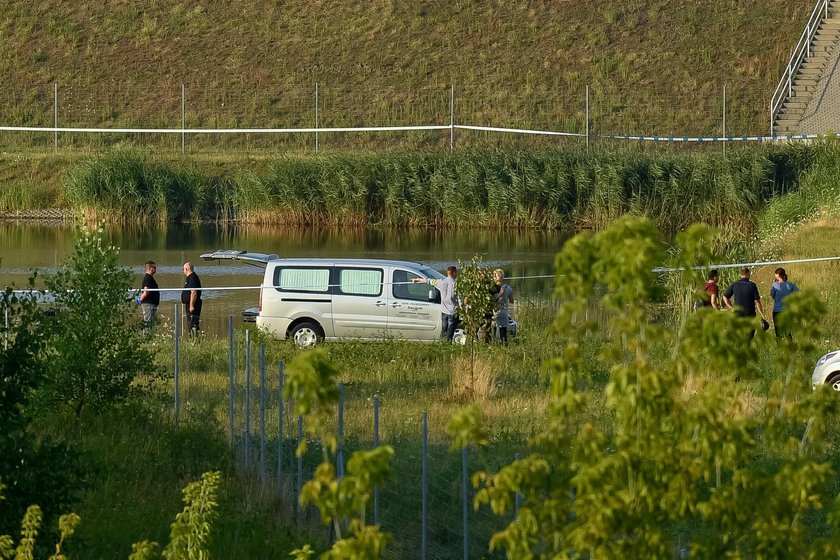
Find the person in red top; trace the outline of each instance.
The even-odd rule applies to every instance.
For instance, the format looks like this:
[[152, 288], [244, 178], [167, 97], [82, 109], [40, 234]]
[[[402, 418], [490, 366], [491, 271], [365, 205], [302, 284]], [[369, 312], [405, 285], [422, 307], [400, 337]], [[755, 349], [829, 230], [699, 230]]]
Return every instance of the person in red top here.
[[708, 279], [701, 289], [701, 298], [698, 303], [698, 307], [711, 307], [716, 310], [720, 309], [719, 302], [718, 269], [712, 269], [708, 275]]

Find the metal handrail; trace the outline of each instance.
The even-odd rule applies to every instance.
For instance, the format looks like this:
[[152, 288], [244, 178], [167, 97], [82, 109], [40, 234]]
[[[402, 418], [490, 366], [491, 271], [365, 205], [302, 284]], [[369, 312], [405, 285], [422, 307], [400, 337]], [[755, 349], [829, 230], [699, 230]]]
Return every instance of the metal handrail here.
[[773, 137], [773, 129], [776, 117], [781, 109], [782, 105], [787, 98], [792, 96], [792, 89], [794, 77], [804, 59], [810, 56], [811, 42], [817, 31], [822, 20], [828, 17], [829, 0], [818, 0], [816, 5], [797, 44], [775, 91], [771, 99], [770, 107], [771, 115], [770, 132]]

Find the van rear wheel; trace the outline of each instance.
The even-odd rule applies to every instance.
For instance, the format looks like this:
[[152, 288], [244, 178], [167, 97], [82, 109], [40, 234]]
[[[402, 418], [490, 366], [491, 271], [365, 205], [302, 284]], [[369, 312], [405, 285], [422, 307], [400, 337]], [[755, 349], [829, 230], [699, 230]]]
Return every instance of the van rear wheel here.
[[320, 328], [317, 324], [309, 322], [302, 322], [294, 327], [290, 332], [290, 337], [299, 348], [304, 349], [314, 348], [323, 338]]

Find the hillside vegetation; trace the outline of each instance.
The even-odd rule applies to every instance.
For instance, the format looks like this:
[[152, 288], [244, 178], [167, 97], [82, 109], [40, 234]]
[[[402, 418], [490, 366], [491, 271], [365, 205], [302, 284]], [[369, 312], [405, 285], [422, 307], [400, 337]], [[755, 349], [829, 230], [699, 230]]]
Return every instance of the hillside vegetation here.
[[[69, 2], [8, 0], [0, 5], [0, 75], [0, 122], [11, 125], [53, 125], [53, 83], [59, 88], [59, 118], [61, 126], [181, 126], [181, 84], [186, 88], [186, 126], [312, 126], [315, 118], [314, 84], [319, 83], [320, 126], [450, 123], [450, 85], [454, 85], [456, 122], [584, 131], [585, 85], [590, 85], [592, 133], [720, 134], [722, 86], [727, 85], [728, 131], [734, 134], [765, 132], [767, 101], [812, 8], [813, 0], [675, 0], [486, 2], [448, 1], [392, 2], [255, 1], [243, 3], [92, 1]], [[3, 135], [1, 142], [52, 145], [52, 135]], [[429, 133], [410, 139], [413, 145], [449, 145], [447, 133]], [[482, 133], [461, 132], [457, 143], [469, 145]], [[339, 146], [352, 140], [332, 134], [328, 145]], [[294, 139], [309, 146], [312, 139]]]

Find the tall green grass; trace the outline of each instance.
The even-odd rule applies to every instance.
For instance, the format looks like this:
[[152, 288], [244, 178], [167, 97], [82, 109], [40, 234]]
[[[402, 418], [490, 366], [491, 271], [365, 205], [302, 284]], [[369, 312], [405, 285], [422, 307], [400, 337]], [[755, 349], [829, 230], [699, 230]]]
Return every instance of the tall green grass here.
[[664, 229], [674, 231], [696, 221], [716, 225], [753, 224], [766, 201], [797, 188], [798, 179], [818, 148], [791, 145], [732, 150], [727, 157], [719, 153], [669, 154], [579, 149], [527, 151], [415, 152], [307, 157], [284, 156], [248, 169], [227, 169], [223, 177], [208, 168], [185, 170], [179, 166], [158, 162], [144, 152], [117, 150], [79, 165], [66, 180], [66, 198], [80, 211], [128, 221], [140, 214], [158, 220], [208, 220], [233, 219], [248, 223], [342, 226], [378, 225], [404, 227], [600, 228], [627, 211], [651, 217]]
[[228, 210], [227, 196], [228, 190], [222, 181], [210, 176], [156, 162], [143, 152], [116, 148], [99, 157], [87, 160], [72, 169], [64, 183], [64, 195], [74, 209], [87, 216], [95, 216], [118, 222], [151, 221], [184, 221], [208, 218], [226, 219]]
[[840, 185], [837, 180], [840, 175], [840, 139], [829, 137], [815, 144], [811, 154], [811, 163], [802, 174], [799, 181], [800, 188], [792, 192], [771, 201], [761, 219], [760, 230], [765, 238], [777, 237], [796, 225], [818, 217], [822, 214], [835, 215], [840, 211]]

